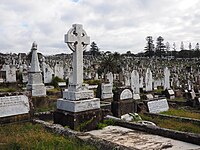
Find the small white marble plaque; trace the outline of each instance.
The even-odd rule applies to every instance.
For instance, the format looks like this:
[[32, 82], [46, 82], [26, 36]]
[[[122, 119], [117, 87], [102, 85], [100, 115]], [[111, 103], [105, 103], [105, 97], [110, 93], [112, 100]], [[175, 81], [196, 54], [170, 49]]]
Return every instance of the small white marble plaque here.
[[120, 96], [120, 100], [131, 99], [133, 98], [133, 94], [132, 94], [131, 90], [127, 89], [125, 89], [121, 92]]
[[147, 102], [147, 105], [150, 113], [159, 113], [164, 111], [168, 111], [169, 107], [168, 103], [166, 99], [159, 99], [161, 100], [156, 100]]
[[171, 89], [169, 89], [168, 92], [170, 95], [174, 95], [175, 94], [173, 90]]
[[30, 109], [28, 97], [24, 95], [20, 95], [18, 96], [14, 96], [0, 97], [0, 117], [6, 117], [16, 115], [29, 113]]

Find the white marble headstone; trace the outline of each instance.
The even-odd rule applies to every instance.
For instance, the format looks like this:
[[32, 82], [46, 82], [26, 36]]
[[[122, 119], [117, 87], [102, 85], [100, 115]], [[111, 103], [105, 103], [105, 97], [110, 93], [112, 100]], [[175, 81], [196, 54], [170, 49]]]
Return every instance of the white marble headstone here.
[[166, 99], [161, 99], [159, 100], [149, 101], [147, 104], [148, 108], [150, 113], [159, 113], [164, 111], [168, 111], [169, 107], [168, 103]]
[[20, 95], [18, 96], [14, 96], [0, 97], [0, 117], [5, 117], [17, 115], [29, 113], [30, 109], [28, 97], [24, 95]]
[[139, 72], [138, 74], [137, 70], [133, 70], [131, 74], [131, 89], [132, 89], [134, 94], [139, 94], [140, 92], [140, 88], [139, 85], [140, 87], [139, 80]]
[[121, 92], [120, 96], [120, 100], [131, 99], [133, 98], [133, 94], [132, 94], [131, 90], [127, 89], [125, 89]]

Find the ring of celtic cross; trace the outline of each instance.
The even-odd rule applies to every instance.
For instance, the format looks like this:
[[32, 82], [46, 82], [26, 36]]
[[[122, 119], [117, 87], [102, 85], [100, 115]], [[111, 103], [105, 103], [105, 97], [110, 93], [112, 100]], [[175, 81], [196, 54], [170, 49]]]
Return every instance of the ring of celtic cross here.
[[79, 27], [78, 32], [76, 28], [77, 27], [73, 27], [68, 31], [67, 36], [68, 34], [68, 39], [67, 44], [70, 49], [74, 52], [76, 51], [78, 43], [79, 44], [81, 44], [81, 49], [84, 50], [85, 50], [88, 44], [89, 43], [85, 43], [84, 40], [87, 36], [87, 34], [84, 29], [80, 28]]

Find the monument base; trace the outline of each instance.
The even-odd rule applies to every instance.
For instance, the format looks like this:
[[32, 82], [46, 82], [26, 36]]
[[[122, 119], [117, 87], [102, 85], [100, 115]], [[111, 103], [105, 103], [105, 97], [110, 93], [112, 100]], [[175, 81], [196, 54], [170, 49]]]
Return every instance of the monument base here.
[[97, 128], [97, 124], [101, 121], [101, 109], [93, 109], [95, 110], [90, 110], [82, 112], [75, 112], [77, 113], [71, 112], [60, 110], [56, 110], [53, 115], [54, 121], [54, 123], [59, 124], [61, 124], [63, 126], [67, 126], [72, 129], [74, 130], [81, 131], [88, 131], [93, 130]]
[[27, 85], [27, 89], [31, 91], [33, 97], [34, 96], [46, 96], [46, 86], [45, 88], [44, 84], [34, 84], [30, 85]]
[[63, 98], [66, 99], [75, 100], [90, 99], [94, 97], [94, 92], [91, 90], [85, 90], [83, 91], [63, 91]]
[[66, 111], [71, 112], [79, 112], [91, 110], [95, 109], [99, 109], [100, 107], [100, 102], [99, 98], [95, 98], [83, 100], [76, 100], [76, 101], [64, 99], [63, 100], [62, 98], [57, 100], [57, 109]]
[[12, 123], [16, 122], [29, 121], [31, 120], [31, 116], [28, 112], [27, 114], [22, 114], [13, 116], [3, 117], [0, 118], [0, 124]]
[[111, 105], [113, 116], [120, 118], [121, 116], [125, 114], [137, 112], [137, 102], [131, 99], [132, 100], [125, 100], [117, 101], [113, 101]]

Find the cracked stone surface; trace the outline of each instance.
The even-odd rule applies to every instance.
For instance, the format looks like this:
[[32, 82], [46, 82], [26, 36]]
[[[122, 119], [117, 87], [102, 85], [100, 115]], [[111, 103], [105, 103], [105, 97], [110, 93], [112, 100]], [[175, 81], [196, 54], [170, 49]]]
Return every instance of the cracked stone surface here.
[[114, 126], [108, 126], [101, 130], [94, 130], [87, 133], [89, 133], [99, 138], [121, 145], [134, 149], [147, 150], [163, 150], [161, 149], [170, 150], [179, 150], [177, 149], [186, 150], [200, 150], [200, 146], [193, 144], [188, 143], [172, 139], [163, 137], [161, 136], [149, 134], [143, 132], [125, 128], [124, 127]]

